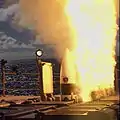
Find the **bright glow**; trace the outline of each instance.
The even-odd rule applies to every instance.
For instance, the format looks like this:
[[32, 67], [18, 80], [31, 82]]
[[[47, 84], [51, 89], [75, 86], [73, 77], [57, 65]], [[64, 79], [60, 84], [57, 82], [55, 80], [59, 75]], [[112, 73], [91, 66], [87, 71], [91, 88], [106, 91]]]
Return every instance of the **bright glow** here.
[[42, 66], [43, 70], [43, 73], [42, 71], [43, 77], [43, 89], [44, 93], [48, 94], [49, 93], [53, 93], [53, 75], [52, 70], [53, 72], [52, 68], [52, 64], [51, 63], [43, 62], [41, 63], [46, 63]]
[[38, 57], [39, 55], [39, 57], [43, 55], [41, 54], [43, 54], [41, 50], [37, 50], [36, 53]]
[[115, 52], [114, 47], [115, 47], [116, 27], [116, 14], [115, 10], [114, 1], [112, 0], [67, 0], [66, 2], [65, 13], [67, 16], [69, 25], [71, 29], [71, 32], [72, 38], [74, 42], [74, 47], [72, 50], [79, 73], [79, 82], [81, 90], [81, 95], [84, 101], [86, 101], [90, 100], [90, 95], [91, 91], [96, 90], [100, 88], [102, 89], [105, 88], [113, 87], [114, 75], [114, 70], [115, 62], [114, 58]]

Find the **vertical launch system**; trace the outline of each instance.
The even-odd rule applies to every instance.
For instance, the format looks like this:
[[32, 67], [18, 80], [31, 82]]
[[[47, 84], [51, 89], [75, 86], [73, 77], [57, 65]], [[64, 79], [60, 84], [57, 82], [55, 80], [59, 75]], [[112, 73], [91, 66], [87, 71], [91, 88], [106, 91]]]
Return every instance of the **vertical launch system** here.
[[75, 100], [76, 103], [78, 101], [79, 91], [80, 93], [79, 88], [77, 85], [77, 76], [78, 78], [77, 73], [77, 68], [76, 66], [73, 58], [74, 58], [71, 53], [69, 49], [66, 49], [61, 63], [60, 78], [61, 95], [61, 99], [64, 101]]

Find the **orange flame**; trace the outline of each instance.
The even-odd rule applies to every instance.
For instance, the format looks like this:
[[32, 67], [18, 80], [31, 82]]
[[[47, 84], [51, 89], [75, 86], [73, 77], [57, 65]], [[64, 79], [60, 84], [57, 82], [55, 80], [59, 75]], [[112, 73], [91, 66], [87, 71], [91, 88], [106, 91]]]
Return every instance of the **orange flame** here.
[[74, 47], [72, 51], [75, 57], [75, 62], [77, 66], [77, 68], [79, 72], [79, 78], [80, 86], [82, 89], [82, 94], [81, 94], [84, 101], [86, 101], [90, 100], [90, 96], [91, 91], [96, 90], [100, 88], [102, 89], [106, 88], [113, 87], [114, 75], [114, 71], [115, 61], [114, 57], [115, 53], [115, 45], [116, 41], [115, 40], [117, 27], [116, 26], [116, 12], [114, 2], [113, 0], [67, 0], [65, 9], [65, 13], [67, 16], [69, 25], [71, 29], [72, 38], [74, 42]]

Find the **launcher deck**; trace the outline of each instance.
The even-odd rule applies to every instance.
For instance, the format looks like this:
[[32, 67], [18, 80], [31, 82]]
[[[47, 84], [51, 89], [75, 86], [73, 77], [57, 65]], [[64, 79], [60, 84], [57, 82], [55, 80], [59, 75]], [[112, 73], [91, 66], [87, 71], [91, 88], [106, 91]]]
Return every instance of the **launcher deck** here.
[[35, 102], [31, 103], [29, 102], [25, 104], [12, 104], [8, 106], [4, 106], [0, 107], [0, 120], [55, 120], [59, 119], [66, 120], [117, 120], [119, 115], [120, 115], [120, 108], [119, 110], [120, 101], [118, 96], [114, 96], [110, 97], [95, 101], [83, 103], [74, 103], [73, 101], [67, 102]]

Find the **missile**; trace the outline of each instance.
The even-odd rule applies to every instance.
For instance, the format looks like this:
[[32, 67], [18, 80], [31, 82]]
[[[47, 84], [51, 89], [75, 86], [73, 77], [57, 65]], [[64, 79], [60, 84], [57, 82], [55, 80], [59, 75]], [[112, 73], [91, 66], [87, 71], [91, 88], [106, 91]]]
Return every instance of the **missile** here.
[[[60, 78], [60, 83], [63, 84], [69, 84], [67, 83], [72, 84], [76, 84], [76, 70], [75, 63], [73, 59], [73, 57], [71, 53], [68, 48], [66, 48], [65, 53], [63, 57], [61, 65]], [[68, 82], [66, 79], [63, 78], [68, 78]]]
[[71, 100], [71, 96], [69, 95], [74, 95], [76, 94], [77, 82], [77, 72], [76, 65], [74, 59], [74, 58], [71, 51], [67, 48], [66, 49], [61, 63], [60, 78], [61, 94], [62, 95], [61, 99], [64, 100]]

